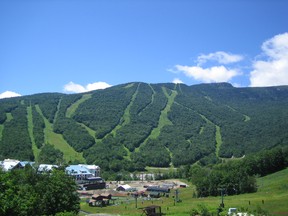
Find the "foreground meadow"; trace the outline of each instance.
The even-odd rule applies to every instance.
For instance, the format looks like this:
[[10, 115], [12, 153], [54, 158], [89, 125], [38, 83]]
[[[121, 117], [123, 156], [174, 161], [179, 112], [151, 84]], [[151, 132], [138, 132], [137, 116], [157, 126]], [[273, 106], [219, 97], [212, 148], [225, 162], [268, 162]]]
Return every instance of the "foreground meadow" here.
[[[142, 208], [151, 205], [157, 205], [161, 206], [162, 212], [168, 215], [184, 216], [191, 215], [192, 211], [196, 209], [199, 211], [208, 210], [211, 214], [216, 215], [219, 205], [222, 201], [222, 198], [219, 191], [219, 196], [215, 197], [195, 198], [195, 189], [193, 185], [189, 184], [189, 187], [185, 188], [179, 188], [179, 202], [175, 202], [175, 190], [172, 190], [169, 197], [162, 197], [157, 199], [147, 200], [138, 197], [137, 201], [132, 197], [115, 197], [115, 205], [104, 207], [91, 207], [84, 201], [87, 199], [82, 199], [81, 206], [81, 210], [90, 213], [102, 213], [120, 215], [141, 215], [143, 211]], [[257, 179], [258, 187], [258, 191], [255, 193], [231, 196], [224, 196], [223, 199], [225, 206], [221, 214], [225, 215], [230, 207], [235, 207], [241, 211], [253, 213], [258, 212], [263, 212], [268, 213], [271, 215], [288, 215], [288, 181], [287, 183], [288, 175], [288, 168], [279, 172]]]

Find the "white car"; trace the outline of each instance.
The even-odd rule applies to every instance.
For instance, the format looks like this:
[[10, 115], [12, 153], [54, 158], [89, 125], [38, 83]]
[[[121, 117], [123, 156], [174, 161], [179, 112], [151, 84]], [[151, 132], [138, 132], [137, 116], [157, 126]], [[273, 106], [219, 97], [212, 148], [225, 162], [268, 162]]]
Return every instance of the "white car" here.
[[237, 211], [237, 208], [229, 208], [228, 211], [228, 215], [236, 215]]
[[[245, 212], [246, 213], [241, 212], [237, 212], [237, 208], [229, 208], [228, 211], [228, 215], [233, 216], [248, 216], [249, 214]], [[254, 215], [249, 215], [252, 216]]]

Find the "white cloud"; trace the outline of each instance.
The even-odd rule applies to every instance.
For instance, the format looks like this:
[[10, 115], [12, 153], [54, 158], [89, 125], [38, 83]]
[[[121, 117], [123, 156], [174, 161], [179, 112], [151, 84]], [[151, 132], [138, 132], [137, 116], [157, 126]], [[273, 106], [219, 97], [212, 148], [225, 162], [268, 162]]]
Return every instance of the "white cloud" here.
[[199, 66], [207, 62], [208, 61], [215, 61], [219, 63], [220, 64], [227, 64], [239, 62], [239, 61], [243, 60], [244, 57], [240, 55], [232, 54], [221, 51], [219, 51], [217, 52], [211, 53], [207, 55], [201, 54], [203, 55], [198, 56], [197, 61]]
[[173, 79], [172, 83], [177, 84], [182, 84], [184, 82], [178, 78], [174, 78], [176, 79]]
[[85, 92], [85, 88], [82, 86], [78, 84], [76, 84], [71, 81], [72, 82], [70, 82], [64, 86], [64, 91], [69, 92], [78, 93]]
[[105, 82], [97, 82], [89, 84], [86, 86], [86, 88], [89, 92], [90, 91], [94, 90], [103, 89], [111, 87], [111, 85]]
[[[226, 82], [230, 81], [233, 77], [240, 75], [241, 73], [238, 69], [225, 67], [224, 64], [230, 64], [238, 62], [242, 60], [243, 60], [243, 56], [239, 55], [232, 54], [221, 51], [216, 52], [205, 55], [203, 54], [197, 57], [197, 65], [194, 66], [176, 65], [175, 68], [177, 72], [181, 72], [185, 74], [186, 76], [194, 79], [198, 81], [207, 83], [214, 82]], [[203, 65], [204, 64], [211, 61], [216, 61], [216, 65], [214, 66], [204, 68]]]
[[235, 76], [240, 75], [240, 73], [235, 69], [229, 69], [224, 66], [216, 66], [208, 68], [204, 68], [197, 66], [189, 66], [175, 65], [176, 69], [183, 72], [186, 76], [194, 78], [196, 80], [201, 81], [206, 83], [215, 82], [226, 82], [230, 80]]
[[261, 47], [265, 54], [273, 59], [282, 59], [283, 57], [288, 58], [288, 33], [283, 33], [285, 34], [279, 34], [268, 40], [263, 43], [262, 47]]
[[85, 86], [83, 86], [79, 84], [73, 83], [72, 81], [70, 82], [64, 86], [64, 91], [66, 92], [77, 93], [81, 93], [94, 90], [103, 89], [110, 87], [111, 87], [111, 85], [105, 82], [100, 82], [90, 83]]
[[7, 98], [15, 97], [20, 96], [22, 96], [20, 94], [10, 91], [6, 91], [0, 94], [0, 99]]
[[263, 55], [268, 59], [262, 60], [258, 60], [253, 63], [253, 70], [250, 74], [250, 86], [254, 87], [257, 86], [269, 86], [284, 85], [288, 85], [288, 32], [283, 34], [279, 34], [268, 40], [263, 43], [261, 49], [262, 47]]

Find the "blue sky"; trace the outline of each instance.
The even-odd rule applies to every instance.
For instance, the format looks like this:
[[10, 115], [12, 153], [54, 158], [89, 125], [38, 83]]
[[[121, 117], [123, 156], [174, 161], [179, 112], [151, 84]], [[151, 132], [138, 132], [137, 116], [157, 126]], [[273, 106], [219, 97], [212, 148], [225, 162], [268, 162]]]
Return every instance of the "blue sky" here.
[[288, 1], [284, 0], [80, 0], [0, 0], [0, 98], [16, 95], [27, 95], [45, 92], [56, 92], [71, 93], [82, 92], [134, 81], [153, 83], [182, 82], [188, 85], [215, 82], [229, 82], [238, 87], [288, 85]]

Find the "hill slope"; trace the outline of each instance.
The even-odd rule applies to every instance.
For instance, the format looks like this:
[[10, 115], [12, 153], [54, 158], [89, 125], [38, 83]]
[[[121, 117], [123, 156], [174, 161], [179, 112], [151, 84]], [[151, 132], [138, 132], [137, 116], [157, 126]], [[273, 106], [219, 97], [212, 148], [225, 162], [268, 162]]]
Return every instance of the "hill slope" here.
[[70, 95], [55, 93], [47, 93], [0, 100], [0, 160], [7, 158], [15, 158], [23, 160], [32, 160], [37, 159], [44, 145], [50, 144], [63, 153], [65, 162], [77, 160], [83, 162], [100, 164], [104, 169], [116, 171], [123, 169], [129, 170], [142, 169], [146, 166], [168, 166], [172, 164], [176, 166], [193, 163], [201, 159], [214, 160], [218, 157], [227, 158], [238, 157], [255, 152], [265, 148], [288, 144], [288, 135], [285, 129], [288, 125], [288, 86], [257, 88], [235, 88], [228, 83], [204, 84], [189, 86], [182, 84], [161, 84], [129, 83], [102, 90], [93, 91], [88, 93]]

